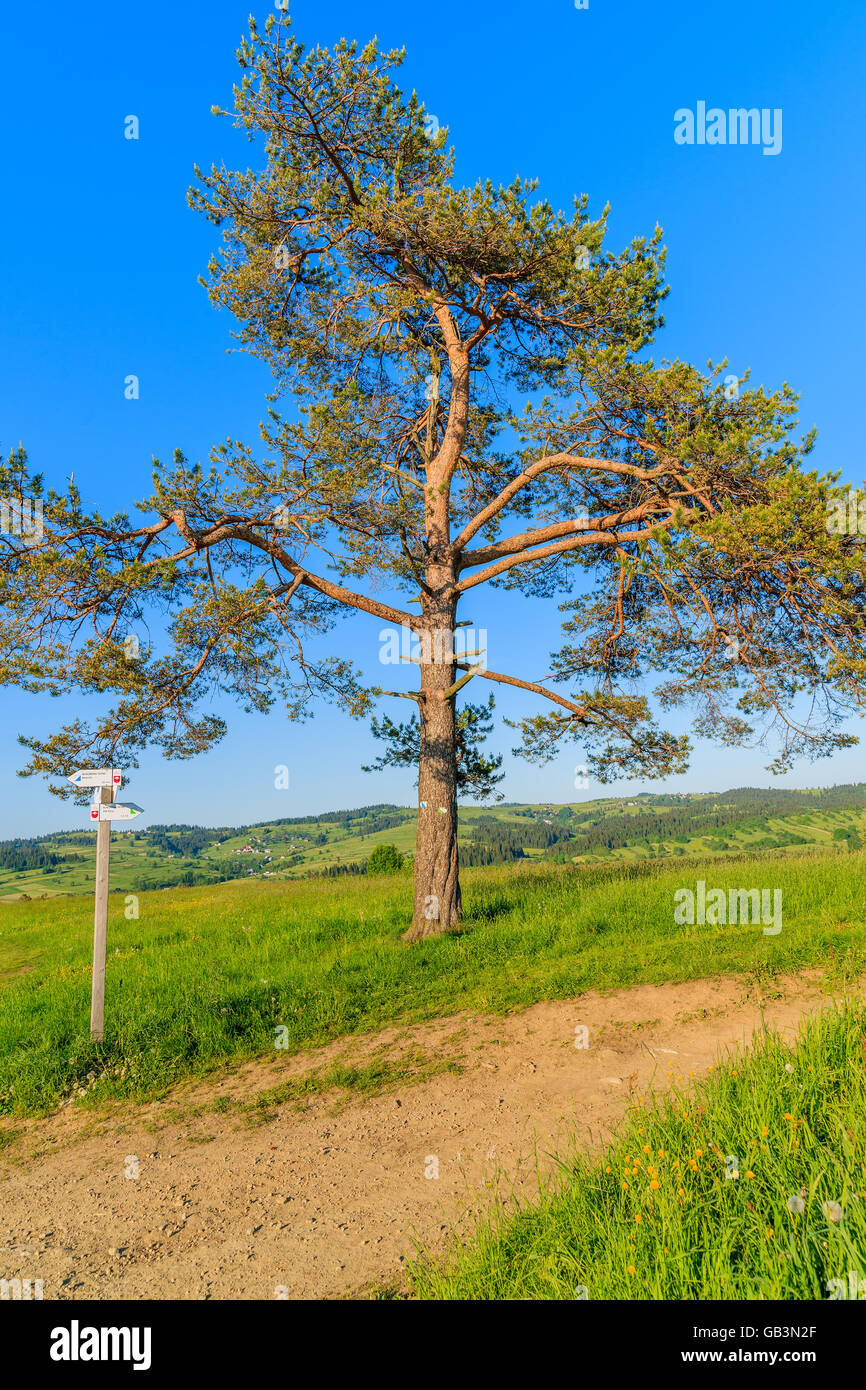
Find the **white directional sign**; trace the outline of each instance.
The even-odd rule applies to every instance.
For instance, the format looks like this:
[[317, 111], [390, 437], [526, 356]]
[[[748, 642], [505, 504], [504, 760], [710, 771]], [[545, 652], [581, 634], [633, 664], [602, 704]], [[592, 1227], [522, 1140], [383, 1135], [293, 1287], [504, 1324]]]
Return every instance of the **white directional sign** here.
[[91, 821], [125, 821], [130, 820], [143, 812], [143, 808], [133, 803], [114, 803], [91, 805], [90, 813]]
[[103, 768], [101, 769], [80, 769], [68, 777], [68, 781], [81, 788], [89, 788], [112, 787], [119, 788], [122, 782], [122, 773], [119, 769]]

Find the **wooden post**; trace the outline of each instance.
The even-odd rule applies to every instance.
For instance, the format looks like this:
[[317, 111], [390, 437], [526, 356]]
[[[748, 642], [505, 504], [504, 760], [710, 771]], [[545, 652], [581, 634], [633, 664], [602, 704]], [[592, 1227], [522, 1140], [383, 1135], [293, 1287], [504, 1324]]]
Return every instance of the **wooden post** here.
[[[96, 843], [95, 903], [91, 1009], [91, 1040], [101, 1042], [104, 1035], [104, 1007], [110, 844], [111, 822], [99, 820], [97, 824]], [[100, 789], [100, 803], [104, 805], [113, 802], [113, 787], [103, 785]]]

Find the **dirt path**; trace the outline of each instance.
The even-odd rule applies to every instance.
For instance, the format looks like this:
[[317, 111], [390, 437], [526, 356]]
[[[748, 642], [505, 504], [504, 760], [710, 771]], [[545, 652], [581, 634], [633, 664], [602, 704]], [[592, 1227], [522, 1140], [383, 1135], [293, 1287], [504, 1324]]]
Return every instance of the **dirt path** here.
[[[537, 1005], [510, 1018], [461, 1016], [336, 1043], [313, 1054], [245, 1066], [219, 1081], [184, 1088], [169, 1101], [100, 1118], [72, 1109], [28, 1126], [0, 1163], [0, 1277], [43, 1278], [45, 1298], [328, 1298], [399, 1281], [415, 1235], [437, 1248], [496, 1181], [502, 1192], [533, 1187], [536, 1147], [542, 1156], [575, 1135], [581, 1145], [597, 1145], [621, 1116], [631, 1095], [703, 1073], [725, 1048], [747, 1040], [764, 1019], [786, 1032], [824, 1000], [815, 972], [776, 983], [771, 1000], [746, 995], [743, 982], [721, 979], [658, 987], [652, 986]], [[370, 1098], [353, 1096], [339, 1104], [337, 1091], [316, 1095], [302, 1108], [284, 1103], [265, 1121], [245, 1123], [231, 1104], [338, 1058], [356, 1063], [420, 1051], [429, 1058], [454, 1057], [463, 1071], [442, 1073]], [[587, 1027], [589, 1047], [576, 1049], [576, 1027]]]

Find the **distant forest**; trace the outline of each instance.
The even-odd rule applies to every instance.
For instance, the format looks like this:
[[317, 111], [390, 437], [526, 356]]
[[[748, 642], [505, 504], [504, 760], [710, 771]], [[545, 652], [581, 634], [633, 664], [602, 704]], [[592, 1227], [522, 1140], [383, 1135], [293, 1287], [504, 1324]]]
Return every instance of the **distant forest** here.
[[[807, 790], [739, 788], [716, 794], [636, 793], [587, 806], [527, 806], [515, 803], [499, 804], [498, 813], [510, 809], [517, 819], [504, 820], [486, 813], [468, 823], [460, 844], [460, 862], [467, 867], [510, 863], [526, 858], [528, 850], [548, 861], [563, 862], [584, 854], [606, 855], [627, 846], [652, 850], [663, 843], [674, 850], [700, 836], [709, 851], [730, 849], [735, 831], [759, 832], [751, 841], [753, 848], [797, 846], [811, 841], [797, 817], [811, 818], [839, 810], [866, 811], [866, 783]], [[388, 802], [365, 807], [275, 820], [246, 826], [209, 828], [186, 824], [164, 824], [126, 833], [146, 847], [137, 889], [216, 883], [246, 877], [257, 869], [281, 872], [303, 866], [308, 849], [325, 847], [334, 831], [362, 839], [414, 821], [415, 810]], [[0, 842], [0, 870], [15, 873], [37, 870], [48, 874], [90, 858], [95, 831], [62, 831], [49, 836]], [[203, 850], [246, 836], [257, 856], [255, 860], [229, 846], [220, 857], [201, 860]], [[364, 873], [364, 862], [309, 868], [310, 875], [332, 877]], [[834, 828], [832, 837], [841, 847], [858, 848], [865, 837], [858, 828]], [[785, 827], [765, 825], [770, 818], [787, 817]]]

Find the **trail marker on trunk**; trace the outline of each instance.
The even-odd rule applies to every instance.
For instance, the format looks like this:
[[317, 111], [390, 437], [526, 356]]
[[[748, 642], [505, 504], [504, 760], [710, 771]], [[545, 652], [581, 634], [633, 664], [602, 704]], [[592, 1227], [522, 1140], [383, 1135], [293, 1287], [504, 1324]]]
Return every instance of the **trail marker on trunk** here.
[[117, 803], [115, 798], [122, 784], [123, 774], [119, 769], [104, 768], [100, 769], [79, 769], [67, 779], [79, 788], [94, 787], [94, 798], [90, 810], [90, 821], [96, 823], [96, 859], [93, 956], [90, 1028], [92, 1041], [102, 1042], [104, 1035], [104, 1008], [111, 822], [116, 821], [127, 821], [142, 813], [142, 808], [132, 803]]

